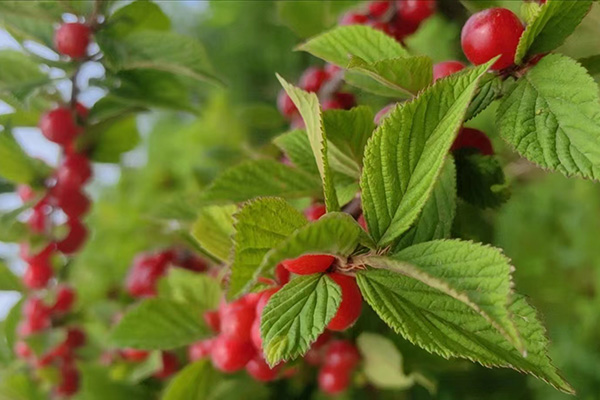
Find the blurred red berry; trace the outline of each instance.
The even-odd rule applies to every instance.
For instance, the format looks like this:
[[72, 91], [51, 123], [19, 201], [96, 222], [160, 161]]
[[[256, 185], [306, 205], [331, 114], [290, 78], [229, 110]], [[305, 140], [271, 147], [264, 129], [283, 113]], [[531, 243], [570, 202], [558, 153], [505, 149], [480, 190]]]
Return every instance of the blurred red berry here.
[[309, 221], [316, 221], [326, 213], [326, 209], [325, 205], [318, 203], [314, 203], [308, 207], [304, 210], [304, 214]]
[[277, 98], [277, 105], [280, 112], [284, 117], [291, 119], [294, 115], [298, 113], [298, 111], [293, 101], [284, 90], [281, 90]]
[[203, 313], [203, 319], [204, 321], [207, 325], [213, 332], [218, 333], [220, 330], [220, 320], [219, 311], [215, 310], [211, 310]]
[[256, 305], [247, 303], [243, 298], [228, 304], [220, 311], [220, 331], [221, 335], [239, 341], [250, 341], [251, 328], [255, 318], [255, 311]]
[[165, 379], [169, 377], [174, 374], [178, 370], [179, 366], [179, 362], [176, 356], [169, 352], [162, 352], [161, 356], [162, 360], [162, 367], [159, 371], [155, 372], [154, 377], [161, 379]]
[[77, 219], [69, 219], [67, 223], [69, 230], [68, 234], [61, 240], [57, 244], [57, 249], [63, 253], [68, 255], [74, 253], [80, 249], [86, 241], [88, 234], [86, 227]]
[[318, 380], [319, 388], [325, 393], [331, 395], [336, 395], [345, 391], [350, 386], [350, 371], [327, 366], [321, 368], [318, 375]]
[[133, 362], [140, 362], [146, 360], [149, 355], [149, 351], [130, 348], [125, 348], [127, 349], [121, 349], [119, 352], [122, 358], [128, 361]]
[[80, 154], [68, 154], [57, 170], [57, 177], [60, 187], [64, 188], [66, 187], [74, 189], [78, 189], [90, 179], [92, 175], [92, 170], [88, 158]]
[[325, 353], [325, 365], [336, 368], [347, 370], [355, 368], [360, 361], [361, 357], [359, 351], [353, 343], [347, 340], [336, 340], [330, 342]]
[[207, 358], [210, 356], [213, 343], [213, 339], [207, 339], [194, 343], [188, 347], [188, 359], [192, 362]]
[[215, 368], [223, 372], [231, 373], [243, 369], [250, 359], [256, 354], [256, 352], [252, 344], [249, 342], [238, 341], [221, 335], [215, 339], [211, 353], [211, 359]]
[[494, 153], [492, 144], [489, 138], [486, 134], [479, 130], [471, 128], [463, 128], [460, 131], [451, 148], [451, 152], [465, 148], [472, 148], [484, 155], [493, 155]]
[[436, 81], [440, 79], [455, 73], [462, 70], [466, 67], [462, 62], [450, 60], [451, 61], [447, 61], [438, 63], [433, 66], [433, 80]]
[[300, 78], [299, 87], [309, 92], [318, 92], [322, 87], [325, 82], [329, 79], [329, 75], [324, 69], [316, 67], [310, 67], [306, 69]]
[[391, 0], [384, 0], [382, 1], [370, 1], [368, 4], [368, 9], [369, 13], [372, 18], [379, 18], [383, 16], [390, 9], [391, 5]]
[[73, 365], [69, 363], [61, 366], [60, 370], [61, 380], [59, 385], [56, 389], [56, 393], [61, 396], [70, 396], [76, 393], [79, 387], [79, 373]]
[[342, 296], [342, 300], [335, 315], [327, 326], [328, 329], [336, 331], [341, 331], [345, 330], [354, 324], [361, 314], [362, 302], [362, 296], [354, 277], [337, 273], [332, 273], [328, 276], [335, 281], [340, 287]]
[[398, 17], [404, 21], [415, 24], [419, 24], [426, 19], [435, 13], [436, 9], [436, 0], [397, 0], [396, 2], [398, 13]]
[[294, 259], [284, 260], [282, 263], [286, 269], [293, 273], [300, 275], [307, 275], [326, 271], [332, 264], [335, 260], [335, 257], [330, 255], [305, 255]]
[[70, 109], [65, 107], [60, 107], [48, 112], [41, 117], [39, 126], [44, 136], [51, 141], [64, 146], [69, 144], [79, 133], [79, 128], [76, 123], [72, 113]]
[[36, 194], [34, 190], [29, 186], [24, 184], [21, 184], [17, 186], [17, 193], [22, 202], [26, 203], [32, 200], [36, 197]]
[[76, 59], [85, 57], [87, 53], [87, 48], [90, 42], [91, 36], [91, 30], [87, 25], [80, 23], [64, 23], [55, 31], [54, 42], [56, 49], [59, 53]]
[[52, 312], [62, 313], [69, 312], [72, 308], [75, 301], [76, 296], [75, 292], [72, 288], [65, 285], [62, 285], [58, 287], [56, 294], [56, 299], [54, 304], [52, 307]]
[[369, 20], [368, 16], [366, 15], [354, 12], [348, 12], [342, 16], [339, 22], [339, 25], [345, 25], [366, 24]]
[[36, 260], [29, 263], [26, 269], [23, 277], [23, 281], [26, 286], [31, 289], [40, 289], [45, 288], [53, 275], [53, 271], [51, 266], [48, 260]]
[[255, 355], [246, 365], [246, 370], [248, 374], [256, 380], [262, 382], [269, 382], [275, 380], [281, 367], [281, 363], [273, 368], [272, 368], [267, 364], [261, 355]]
[[57, 204], [70, 219], [79, 219], [89, 211], [90, 205], [90, 201], [83, 192], [76, 188], [64, 187], [59, 184], [52, 189], [52, 194], [55, 199]]

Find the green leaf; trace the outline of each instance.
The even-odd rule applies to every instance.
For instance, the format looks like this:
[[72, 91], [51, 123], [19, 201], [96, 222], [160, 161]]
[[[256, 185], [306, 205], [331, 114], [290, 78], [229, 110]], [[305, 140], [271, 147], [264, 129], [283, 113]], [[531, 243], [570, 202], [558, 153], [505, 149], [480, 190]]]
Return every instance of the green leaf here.
[[262, 198], [246, 203], [239, 213], [235, 215], [234, 258], [231, 268], [231, 275], [229, 285], [228, 296], [233, 299], [244, 291], [249, 289], [253, 282], [257, 270], [268, 251], [289, 237], [294, 231], [307, 223], [306, 218], [299, 212], [282, 199], [274, 198]]
[[381, 84], [395, 91], [400, 98], [408, 98], [412, 97], [432, 82], [433, 76], [433, 64], [431, 58], [424, 56], [416, 56], [412, 57], [400, 57], [382, 60], [372, 63], [368, 63], [358, 57], [353, 56], [347, 68], [351, 71], [359, 72], [372, 78]]
[[218, 382], [220, 377], [212, 367], [208, 361], [200, 361], [188, 365], [178, 373], [168, 384], [161, 399], [164, 400], [204, 400], [209, 398], [209, 396]]
[[46, 169], [42, 162], [37, 161], [28, 156], [14, 138], [8, 127], [4, 127], [5, 131], [0, 131], [0, 160], [3, 160], [0, 164], [0, 176], [15, 183], [32, 184], [36, 184], [43, 179], [46, 174]]
[[445, 156], [448, 152], [464, 119], [466, 110], [481, 77], [489, 67], [490, 63], [475, 68], [467, 73], [449, 77], [438, 82], [426, 90], [417, 98], [394, 108], [383, 121], [370, 140], [365, 151], [364, 169], [361, 181], [363, 208], [370, 233], [380, 246], [388, 245], [408, 229], [417, 217], [424, 206], [433, 188], [435, 182], [442, 168]]
[[274, 160], [263, 159], [247, 161], [230, 168], [217, 177], [202, 194], [201, 199], [206, 202], [220, 203], [239, 202], [262, 196], [276, 196], [288, 198], [294, 198], [311, 197], [319, 194], [320, 190], [319, 181], [301, 170], [290, 167]]
[[28, 208], [24, 206], [9, 212], [0, 213], [0, 242], [6, 242], [17, 243], [25, 240], [30, 237], [31, 233], [29, 227], [17, 218]]
[[511, 144], [522, 156], [544, 168], [558, 171], [568, 176], [574, 175], [587, 178], [600, 179], [600, 106], [597, 86], [585, 69], [572, 59], [559, 55], [547, 55], [506, 93], [497, 111], [497, 121], [501, 136]]
[[456, 188], [456, 169], [452, 158], [448, 157], [430, 196], [425, 205], [421, 214], [415, 222], [413, 226], [401, 236], [394, 248], [394, 252], [409, 246], [420, 243], [438, 239], [444, 239], [450, 237], [453, 223], [456, 212], [457, 193]]
[[152, 393], [142, 385], [138, 384], [134, 385], [119, 381], [113, 380], [109, 375], [109, 370], [104, 366], [94, 366], [85, 364], [80, 366], [81, 378], [81, 387], [79, 396], [86, 400], [147, 400], [153, 397]]
[[583, 67], [587, 69], [588, 73], [593, 76], [598, 80], [599, 77], [600, 79], [600, 55], [594, 55], [596, 56], [585, 57], [587, 58], [579, 59], [578, 61]]
[[210, 206], [201, 208], [191, 231], [192, 235], [204, 250], [208, 251], [212, 255], [225, 262], [229, 260], [232, 248], [232, 237], [235, 231], [233, 215], [237, 210], [237, 206], [233, 205], [225, 205], [223, 206]]
[[0, 25], [16, 39], [21, 43], [25, 40], [32, 40], [42, 44], [50, 48], [54, 46], [53, 39], [55, 28], [55, 24], [61, 21], [62, 10], [58, 6], [57, 2], [24, 2], [19, 0], [13, 1], [6, 0], [0, 2]]
[[181, 303], [184, 303], [186, 308], [195, 308], [195, 311], [203, 311], [217, 308], [221, 297], [221, 289], [218, 281], [207, 275], [179, 268], [171, 268], [166, 276], [161, 279], [158, 286], [159, 297]]
[[200, 314], [190, 307], [186, 307], [184, 303], [164, 299], [155, 298], [144, 300], [128, 312], [127, 312], [111, 334], [111, 342], [118, 347], [127, 347], [152, 350], [157, 349], [170, 349], [190, 344], [202, 338], [208, 334], [208, 330], [200, 319]]
[[169, 19], [164, 13], [158, 5], [150, 1], [144, 0], [138, 0], [120, 8], [108, 18], [106, 24], [102, 30], [102, 34], [109, 35], [116, 38], [122, 38], [135, 31], [153, 30], [158, 31], [169, 31], [171, 24]]
[[345, 68], [348, 64], [351, 56], [359, 57], [367, 63], [374, 63], [381, 60], [409, 56], [408, 52], [403, 48], [399, 42], [386, 34], [380, 31], [364, 25], [350, 25], [346, 26], [340, 26], [310, 39], [298, 47], [298, 50], [305, 51], [328, 62], [332, 63]]
[[22, 316], [22, 311], [24, 299], [22, 297], [18, 302], [14, 304], [7, 314], [2, 324], [2, 340], [6, 339], [6, 346], [12, 353], [16, 342], [19, 338], [17, 335], [17, 327], [21, 320]]
[[564, 1], [560, 0], [549, 0], [543, 5], [533, 21], [526, 28], [520, 39], [515, 56], [515, 63], [520, 65], [526, 55], [532, 55], [549, 52], [560, 46], [565, 40], [576, 28], [590, 10], [593, 0]]
[[461, 198], [470, 203], [481, 208], [495, 208], [500, 206], [510, 198], [510, 189], [509, 185], [506, 181], [503, 169], [497, 157], [483, 155], [476, 152], [462, 151], [455, 152], [457, 175], [457, 186], [458, 194]]
[[477, 116], [496, 100], [500, 96], [502, 89], [502, 79], [494, 74], [490, 73], [487, 73], [480, 79], [479, 86], [468, 108], [465, 120], [469, 120]]
[[326, 206], [328, 211], [338, 211], [340, 208], [329, 164], [328, 150], [326, 133], [324, 130], [319, 100], [316, 94], [307, 92], [288, 83], [281, 76], [276, 75], [284, 89], [299, 111], [306, 125], [306, 130], [320, 174], [323, 186], [323, 190]]
[[[311, 145], [305, 130], [293, 130], [277, 137], [273, 140], [274, 144], [282, 150], [293, 164], [299, 168], [313, 175], [318, 176], [319, 172], [315, 158], [313, 155]], [[325, 117], [327, 113], [324, 113], [324, 123], [326, 122]]]
[[50, 82], [50, 78], [46, 74], [41, 71], [40, 67], [33, 59], [23, 52], [5, 49], [0, 51], [0, 99], [17, 108], [25, 108], [27, 98], [31, 96], [38, 88]]
[[111, 375], [113, 378], [117, 378], [121, 381], [125, 381], [129, 383], [134, 383], [138, 384], [144, 380], [152, 376], [156, 373], [161, 370], [163, 365], [161, 353], [160, 351], [152, 351], [144, 361], [135, 363], [127, 362], [120, 362], [112, 366], [111, 371]]
[[48, 398], [46, 394], [42, 390], [39, 384], [35, 383], [26, 372], [11, 371], [6, 369], [0, 373], [0, 399], [5, 400], [44, 400]]
[[277, 7], [278, 16], [281, 21], [298, 35], [301, 37], [307, 37], [319, 33], [335, 24], [340, 10], [353, 4], [353, 1], [325, 0], [317, 2], [296, 1], [290, 0], [291, 1], [279, 2], [276, 3]]
[[23, 286], [20, 280], [8, 267], [5, 263], [0, 260], [0, 291], [17, 291], [21, 292], [23, 290]]
[[572, 387], [560, 376], [547, 355], [548, 340], [545, 336], [545, 330], [538, 320], [534, 309], [528, 305], [522, 296], [516, 296], [509, 309], [527, 350], [527, 357], [523, 357], [505, 338], [482, 317], [466, 305], [424, 284], [406, 276], [383, 270], [369, 270], [358, 274], [357, 280], [364, 298], [385, 322], [395, 331], [414, 344], [430, 352], [446, 358], [464, 358], [489, 367], [501, 367], [512, 368], [535, 376], [547, 382], [556, 388], [570, 394], [575, 393]]
[[118, 163], [122, 154], [134, 149], [140, 139], [135, 116], [130, 116], [124, 118], [110, 119], [88, 127], [84, 140], [83, 146], [90, 149], [90, 158], [95, 161], [109, 163]]
[[362, 356], [363, 371], [368, 381], [377, 388], [385, 389], [402, 390], [408, 389], [418, 383], [424, 386], [431, 394], [435, 394], [436, 390], [436, 385], [421, 374], [417, 372], [406, 374], [404, 371], [402, 354], [398, 350], [392, 341], [380, 335], [372, 333], [364, 332], [357, 339], [357, 344]]
[[326, 326], [336, 313], [341, 301], [341, 291], [338, 285], [325, 274], [315, 274], [296, 277], [271, 297], [264, 310], [261, 319], [261, 335], [263, 339], [263, 348], [265, 359], [270, 365], [275, 365], [282, 360], [291, 360], [306, 353], [311, 345], [324, 330]]

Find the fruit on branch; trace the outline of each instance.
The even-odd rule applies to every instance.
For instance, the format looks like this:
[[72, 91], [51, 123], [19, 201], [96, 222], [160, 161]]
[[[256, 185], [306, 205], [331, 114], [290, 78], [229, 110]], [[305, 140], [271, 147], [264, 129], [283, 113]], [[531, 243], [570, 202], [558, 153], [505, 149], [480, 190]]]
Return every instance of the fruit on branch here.
[[60, 187], [79, 188], [89, 181], [92, 176], [92, 170], [88, 158], [80, 154], [69, 154], [64, 159], [62, 163], [57, 170], [56, 177], [59, 183], [58, 184]]
[[56, 295], [56, 299], [54, 304], [51, 309], [53, 313], [65, 313], [71, 311], [76, 298], [76, 294], [74, 290], [70, 287], [66, 285], [61, 285], [57, 288]]
[[433, 15], [436, 11], [436, 0], [397, 0], [396, 2], [398, 17], [403, 21], [410, 24], [419, 24], [426, 19]]
[[278, 284], [282, 286], [289, 282], [290, 278], [290, 271], [287, 270], [282, 264], [278, 264], [276, 267], [275, 272], [275, 276]]
[[316, 67], [308, 67], [301, 76], [299, 83], [299, 87], [306, 91], [311, 92], [319, 92], [325, 82], [330, 78], [328, 73], [324, 69]]
[[131, 348], [127, 348], [125, 349], [121, 349], [119, 352], [120, 356], [125, 360], [133, 362], [140, 362], [146, 360], [149, 355], [149, 352], [145, 350], [140, 350]]
[[27, 267], [23, 276], [23, 282], [28, 288], [33, 289], [41, 289], [45, 287], [53, 276], [53, 271], [51, 266], [49, 260], [40, 259], [36, 259], [29, 263]]
[[82, 224], [80, 220], [76, 219], [69, 219], [67, 223], [69, 230], [68, 234], [61, 240], [57, 244], [56, 248], [64, 254], [69, 255], [74, 253], [80, 249], [86, 241], [88, 234], [86, 227]]
[[79, 219], [85, 215], [89, 211], [90, 205], [90, 201], [86, 196], [79, 188], [64, 187], [58, 183], [53, 189], [51, 193], [55, 200], [58, 207], [71, 219]]
[[433, 80], [436, 81], [440, 79], [455, 73], [462, 70], [467, 67], [462, 63], [458, 61], [450, 60], [438, 63], [433, 66]]
[[210, 310], [203, 313], [203, 319], [204, 321], [211, 330], [216, 333], [220, 332], [220, 316], [219, 311], [215, 310]]
[[493, 155], [494, 153], [492, 144], [488, 136], [481, 131], [476, 129], [462, 127], [450, 150], [455, 151], [466, 148], [471, 148], [476, 150], [483, 155]]
[[25, 318], [25, 322], [31, 333], [35, 333], [50, 327], [50, 310], [40, 298], [32, 296], [27, 298], [23, 306], [23, 314]]
[[87, 25], [80, 23], [64, 23], [55, 31], [54, 42], [56, 50], [61, 54], [76, 59], [84, 58], [87, 54], [87, 49], [91, 39], [91, 30]]
[[495, 70], [501, 70], [513, 65], [517, 47], [521, 36], [524, 30], [523, 25], [519, 19], [512, 11], [502, 8], [491, 8], [479, 12], [471, 16], [463, 27], [461, 35], [461, 43], [463, 51], [467, 58], [475, 65], [480, 65], [485, 63], [499, 55], [502, 56], [490, 67]]
[[68, 108], [64, 107], [59, 107], [43, 115], [40, 120], [39, 127], [43, 135], [49, 140], [60, 145], [65, 146], [70, 144], [80, 132], [80, 128], [76, 124], [72, 111]]
[[211, 360], [215, 368], [223, 372], [231, 373], [243, 369], [249, 361], [253, 358], [256, 353], [256, 351], [251, 342], [238, 341], [224, 336], [218, 336], [214, 341], [212, 350], [211, 351]]
[[274, 380], [277, 378], [279, 370], [281, 369], [282, 364], [279, 364], [272, 369], [265, 361], [261, 354], [256, 354], [246, 365], [246, 372], [256, 380], [262, 382], [269, 382]]
[[350, 370], [356, 367], [360, 361], [361, 357], [359, 352], [355, 345], [348, 340], [334, 340], [329, 343], [325, 355], [325, 365], [346, 370]]
[[326, 206], [320, 203], [314, 203], [308, 207], [304, 210], [304, 214], [309, 221], [315, 221], [322, 217], [326, 212]]
[[168, 264], [168, 260], [160, 254], [142, 254], [135, 258], [133, 265], [129, 272], [126, 282], [126, 287], [129, 294], [134, 297], [150, 297], [156, 295], [156, 285], [158, 280], [166, 271]]
[[84, 332], [80, 328], [74, 327], [70, 327], [67, 331], [67, 336], [65, 340], [64, 344], [71, 349], [79, 348], [85, 345], [86, 341], [86, 336]]
[[159, 379], [165, 379], [169, 377], [174, 374], [178, 370], [179, 366], [179, 362], [177, 358], [173, 353], [167, 352], [161, 352], [162, 363], [162, 367], [159, 371], [155, 372], [153, 376]]
[[335, 260], [335, 257], [330, 255], [309, 255], [301, 256], [295, 259], [284, 260], [282, 263], [285, 268], [292, 273], [300, 275], [307, 275], [324, 272], [330, 267]]
[[339, 21], [339, 25], [357, 25], [366, 24], [369, 20], [368, 16], [364, 14], [351, 11], [343, 15]]
[[252, 325], [255, 319], [256, 304], [249, 303], [243, 298], [228, 304], [221, 308], [220, 313], [220, 332], [223, 336], [240, 341], [250, 341], [250, 337]]
[[332, 273], [328, 276], [341, 288], [341, 298], [342, 300], [336, 313], [327, 326], [328, 330], [338, 331], [342, 331], [347, 329], [353, 325], [359, 317], [361, 313], [362, 303], [362, 296], [354, 277], [337, 273]]
[[61, 379], [59, 384], [56, 389], [56, 394], [60, 396], [70, 396], [76, 393], [78, 389], [79, 385], [79, 374], [73, 363], [64, 363], [59, 370]]
[[197, 361], [206, 358], [210, 356], [213, 345], [214, 339], [207, 339], [194, 343], [188, 347], [188, 357], [191, 362]]
[[321, 365], [324, 361], [325, 356], [325, 352], [328, 346], [329, 342], [331, 338], [331, 332], [325, 331], [318, 337], [316, 341], [312, 344], [310, 348], [304, 356], [304, 360], [310, 365], [315, 366]]
[[369, 2], [368, 6], [368, 10], [369, 14], [372, 18], [378, 18], [382, 17], [385, 13], [389, 11], [391, 7], [391, 1], [389, 0], [386, 0], [382, 1], [373, 1]]
[[287, 93], [283, 90], [281, 90], [277, 98], [277, 103], [278, 109], [283, 116], [290, 119], [296, 115], [298, 111], [295, 105], [292, 100]]
[[321, 390], [327, 394], [332, 395], [336, 395], [345, 391], [350, 386], [350, 375], [349, 371], [328, 366], [321, 368], [318, 375], [318, 383]]

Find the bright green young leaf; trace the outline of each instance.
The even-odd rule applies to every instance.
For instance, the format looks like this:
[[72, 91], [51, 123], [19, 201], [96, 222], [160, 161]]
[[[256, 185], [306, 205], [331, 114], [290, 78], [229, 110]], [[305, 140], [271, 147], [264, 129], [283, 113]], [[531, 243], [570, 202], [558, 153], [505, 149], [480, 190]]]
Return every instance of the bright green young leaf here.
[[[299, 168], [313, 175], [318, 176], [319, 172], [315, 158], [313, 155], [311, 145], [305, 130], [293, 130], [277, 137], [273, 140], [274, 144], [282, 150], [293, 164]], [[324, 115], [325, 118], [326, 113]]]
[[220, 376], [212, 367], [208, 361], [200, 361], [188, 365], [174, 376], [165, 389], [164, 393], [160, 400], [204, 400], [209, 399], [211, 393], [214, 387], [218, 384]]
[[318, 196], [321, 192], [319, 180], [303, 171], [273, 160], [262, 159], [246, 161], [230, 168], [217, 177], [202, 194], [202, 200], [215, 203], [222, 202], [240, 202], [263, 196], [275, 196], [287, 198], [297, 198]]
[[296, 277], [271, 297], [264, 310], [261, 319], [261, 334], [263, 341], [263, 348], [265, 359], [270, 365], [275, 365], [282, 360], [292, 360], [306, 353], [311, 345], [324, 330], [326, 326], [336, 313], [341, 301], [341, 291], [338, 285], [325, 274], [315, 274]]
[[372, 136], [365, 151], [364, 169], [361, 181], [363, 208], [370, 233], [380, 246], [388, 245], [408, 229], [417, 217], [427, 200], [443, 165], [444, 160], [464, 119], [467, 108], [478, 85], [478, 81], [489, 67], [489, 63], [472, 69], [469, 73], [455, 75], [437, 82], [412, 101], [403, 104], [392, 110]]
[[146, 30], [165, 31], [170, 29], [171, 24], [169, 19], [157, 4], [147, 0], [138, 0], [120, 8], [107, 19], [106, 25], [100, 33], [111, 36], [117, 39], [124, 37], [133, 32]]
[[549, 55], [544, 58], [513, 86], [505, 95], [497, 111], [497, 120], [501, 136], [511, 144], [522, 156], [544, 168], [560, 172], [568, 176], [574, 175], [586, 178], [600, 179], [600, 102], [597, 85], [584, 68], [574, 60], [560, 55]]
[[232, 299], [251, 287], [258, 269], [267, 252], [288, 238], [294, 231], [308, 223], [303, 215], [282, 199], [276, 198], [260, 198], [246, 203], [239, 213], [235, 215], [234, 258], [231, 268], [228, 296]]
[[284, 89], [299, 111], [306, 125], [306, 130], [320, 174], [323, 186], [323, 190], [326, 206], [328, 211], [339, 211], [339, 204], [329, 164], [328, 150], [326, 133], [323, 126], [321, 111], [319, 100], [316, 94], [307, 92], [288, 83], [281, 76], [277, 75], [280, 82]]
[[29, 374], [25, 371], [21, 372], [17, 371], [12, 371], [7, 368], [0, 372], [0, 399], [5, 400], [45, 400], [48, 398], [40, 386], [40, 385], [33, 381]]
[[166, 276], [161, 279], [158, 287], [159, 297], [177, 302], [186, 304], [185, 307], [203, 311], [217, 308], [221, 297], [221, 288], [217, 280], [205, 274], [199, 274], [194, 271], [190, 271], [179, 268], [171, 268]]
[[486, 109], [491, 103], [499, 97], [502, 89], [502, 80], [494, 74], [488, 73], [483, 76], [479, 82], [479, 86], [469, 105], [465, 119], [466, 120], [470, 120]]
[[42, 163], [33, 159], [26, 154], [8, 129], [8, 127], [4, 127], [4, 131], [0, 131], [0, 176], [14, 183], [33, 184], [37, 184], [37, 181], [41, 181], [46, 174], [46, 169]]
[[525, 31], [521, 37], [515, 56], [515, 63], [520, 65], [526, 55], [532, 55], [549, 52], [560, 46], [565, 40], [576, 28], [590, 10], [593, 0], [580, 0], [574, 1], [552, 0], [548, 0], [541, 8], [533, 21], [526, 27]]
[[233, 215], [237, 210], [237, 206], [233, 205], [224, 205], [222, 206], [210, 206], [201, 208], [191, 231], [193, 236], [203, 249], [204, 249], [214, 256], [225, 262], [230, 259], [232, 247], [232, 237], [235, 231]]
[[476, 152], [460, 151], [455, 153], [457, 176], [457, 189], [459, 197], [472, 204], [480, 208], [497, 207], [507, 201], [511, 194], [509, 185], [506, 180], [502, 166], [496, 156], [488, 156], [482, 155]]
[[323, 125], [331, 148], [336, 148], [338, 152], [351, 159], [360, 169], [362, 166], [364, 151], [365, 147], [375, 128], [373, 120], [374, 116], [370, 108], [365, 106], [354, 107], [350, 110], [328, 110], [323, 112]]
[[389, 59], [385, 59], [372, 63], [368, 63], [358, 57], [353, 57], [347, 67], [350, 71], [360, 72], [372, 78], [381, 84], [397, 92], [397, 97], [408, 98], [415, 96], [421, 90], [431, 84], [433, 77], [433, 64], [431, 58], [424, 56], [415, 56], [413, 57], [400, 57]]
[[128, 347], [142, 349], [171, 349], [192, 343], [204, 337], [208, 334], [207, 328], [201, 320], [200, 313], [180, 302], [158, 298], [144, 300], [125, 314], [112, 333], [111, 338], [112, 343], [119, 347]]
[[351, 56], [359, 57], [367, 63], [374, 63], [381, 60], [409, 56], [408, 52], [403, 48], [399, 42], [386, 34], [380, 31], [364, 25], [350, 25], [346, 26], [340, 26], [310, 39], [306, 42], [297, 47], [298, 50], [305, 51], [326, 61], [345, 68], [348, 64]]
[[20, 280], [8, 267], [5, 263], [0, 260], [0, 291], [23, 291], [23, 286]]
[[135, 148], [140, 139], [135, 116], [133, 116], [123, 118], [107, 120], [91, 126], [87, 129], [84, 146], [90, 148], [90, 158], [97, 162], [118, 163], [122, 154]]
[[50, 82], [50, 78], [46, 74], [42, 72], [39, 65], [33, 59], [23, 52], [5, 49], [0, 51], [0, 99], [18, 108], [24, 108], [28, 97], [38, 88]]
[[520, 296], [516, 296], [509, 309], [527, 351], [527, 356], [523, 357], [486, 319], [462, 302], [407, 276], [384, 270], [368, 270], [358, 274], [357, 280], [364, 298], [383, 320], [395, 331], [414, 344], [430, 352], [446, 358], [464, 358], [489, 367], [501, 367], [512, 368], [535, 376], [547, 382], [556, 388], [567, 393], [574, 393], [573, 389], [560, 375], [547, 356], [548, 340], [545, 336], [545, 330], [538, 320], [534, 309]]
[[448, 157], [433, 190], [420, 215], [412, 227], [401, 236], [394, 248], [394, 252], [409, 246], [420, 243], [438, 239], [444, 239], [450, 237], [453, 223], [456, 212], [457, 193], [456, 188], [456, 170], [454, 162], [452, 158]]

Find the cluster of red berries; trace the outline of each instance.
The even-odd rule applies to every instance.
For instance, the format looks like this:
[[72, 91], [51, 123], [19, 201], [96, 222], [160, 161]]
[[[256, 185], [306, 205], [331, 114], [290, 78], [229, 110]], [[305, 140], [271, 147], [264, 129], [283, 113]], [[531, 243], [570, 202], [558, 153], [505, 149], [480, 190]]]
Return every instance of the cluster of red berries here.
[[351, 341], [341, 339], [331, 340], [331, 336], [328, 332], [324, 332], [312, 346], [303, 359], [309, 364], [319, 368], [318, 379], [319, 388], [324, 392], [331, 395], [336, 395], [345, 391], [350, 385], [353, 371], [359, 363], [361, 359], [360, 353], [356, 347]]

